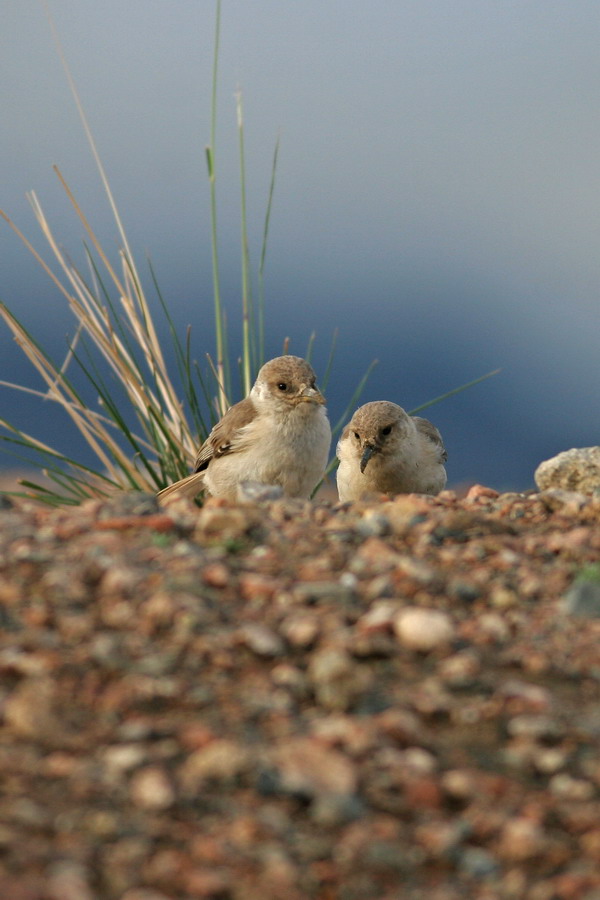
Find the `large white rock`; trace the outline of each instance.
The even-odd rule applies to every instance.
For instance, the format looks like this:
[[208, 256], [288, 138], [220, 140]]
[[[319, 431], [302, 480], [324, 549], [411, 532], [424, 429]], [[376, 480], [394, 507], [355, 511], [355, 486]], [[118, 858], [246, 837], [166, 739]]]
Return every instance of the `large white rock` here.
[[574, 448], [560, 453], [556, 456], [541, 463], [535, 471], [535, 482], [540, 490], [559, 489], [587, 494], [591, 494], [600, 490], [600, 446], [584, 448]]

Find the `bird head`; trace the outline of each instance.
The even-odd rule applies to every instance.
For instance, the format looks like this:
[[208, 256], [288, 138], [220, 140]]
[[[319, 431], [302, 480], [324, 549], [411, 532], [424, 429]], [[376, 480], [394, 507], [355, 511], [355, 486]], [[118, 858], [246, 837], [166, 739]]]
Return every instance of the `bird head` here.
[[407, 428], [408, 415], [400, 406], [388, 401], [375, 401], [361, 406], [354, 414], [351, 420], [346, 427], [345, 432], [347, 438], [353, 445], [359, 461], [360, 471], [364, 474], [366, 467], [375, 455], [393, 452]]
[[307, 361], [299, 357], [288, 355], [271, 360], [263, 365], [258, 374], [255, 384], [252, 389], [251, 396], [260, 402], [266, 400], [276, 403], [279, 409], [293, 408], [305, 403], [321, 405], [325, 404], [325, 398], [316, 385], [316, 376], [313, 369]]

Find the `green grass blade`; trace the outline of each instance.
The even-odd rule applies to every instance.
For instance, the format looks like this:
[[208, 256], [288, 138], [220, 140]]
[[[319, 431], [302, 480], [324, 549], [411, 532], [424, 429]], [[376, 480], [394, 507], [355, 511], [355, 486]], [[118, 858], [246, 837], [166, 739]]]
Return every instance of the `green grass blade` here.
[[457, 394], [474, 386], [501, 372], [500, 367], [487, 373], [469, 382], [451, 390], [417, 407], [409, 412], [410, 415], [415, 415], [439, 402]]
[[[9, 429], [19, 437], [12, 437], [0, 434], [0, 441], [11, 443], [25, 448], [40, 456], [55, 460], [62, 464], [86, 473], [116, 488], [119, 487], [118, 483], [100, 471], [84, 464], [74, 459], [59, 451], [41, 446], [31, 439], [17, 428], [11, 425], [5, 419], [0, 419], [0, 425]], [[22, 459], [30, 462], [29, 457], [21, 456]]]
[[372, 371], [378, 363], [377, 358], [371, 362], [363, 376], [356, 387], [342, 415], [332, 430], [332, 434], [334, 437], [338, 434], [349, 419], [354, 410], [358, 398], [361, 394]]
[[305, 353], [305, 359], [310, 363], [312, 359], [312, 355], [316, 338], [316, 334], [313, 330], [310, 335], [308, 340], [307, 347]]
[[277, 166], [280, 144], [280, 140], [278, 136], [275, 146], [272, 163], [271, 174], [267, 205], [264, 222], [258, 277], [259, 287], [258, 310], [258, 353], [257, 368], [265, 363], [265, 336], [264, 313], [265, 302], [264, 273], [269, 230], [275, 186]]
[[243, 109], [241, 92], [238, 91], [236, 97], [238, 132], [240, 176], [241, 237], [242, 304], [242, 384], [243, 396], [247, 395], [252, 387], [256, 350], [255, 341], [256, 325], [254, 318], [250, 279], [250, 268], [247, 221], [245, 161]]
[[72, 497], [63, 493], [59, 493], [35, 482], [23, 479], [18, 482], [22, 487], [30, 488], [33, 493], [27, 493], [20, 491], [12, 491], [2, 492], [9, 496], [25, 498], [30, 500], [34, 499], [38, 501], [54, 507], [65, 506], [74, 506], [79, 505], [81, 499]]
[[189, 381], [188, 400], [194, 421], [195, 425], [196, 436], [202, 440], [207, 436], [212, 426], [211, 420], [207, 421], [201, 409], [200, 401], [193, 382], [193, 374], [195, 374], [199, 384], [203, 396], [210, 408], [210, 403], [207, 399], [208, 395], [208, 391], [199, 366], [196, 360], [192, 361], [191, 352], [191, 328], [188, 326], [186, 337], [186, 348], [185, 361], [186, 377]]
[[226, 407], [226, 396], [229, 390], [229, 373], [227, 369], [228, 354], [224, 326], [224, 314], [221, 295], [218, 243], [215, 154], [216, 146], [217, 95], [221, 10], [221, 1], [217, 0], [215, 30], [212, 79], [210, 144], [206, 151], [209, 177], [211, 237], [213, 279], [214, 307], [218, 381], [224, 387], [219, 396], [219, 408], [223, 414]]
[[330, 350], [324, 375], [321, 381], [321, 388], [324, 393], [326, 389], [329, 379], [337, 344], [339, 329], [335, 328], [333, 333], [330, 348]]
[[[209, 411], [211, 428], [216, 424], [218, 418], [214, 403], [209, 391], [206, 381], [202, 375], [200, 367], [197, 361], [194, 361], [194, 369]], [[209, 365], [214, 378], [216, 374], [209, 356], [208, 355]], [[208, 434], [209, 428], [206, 433]]]

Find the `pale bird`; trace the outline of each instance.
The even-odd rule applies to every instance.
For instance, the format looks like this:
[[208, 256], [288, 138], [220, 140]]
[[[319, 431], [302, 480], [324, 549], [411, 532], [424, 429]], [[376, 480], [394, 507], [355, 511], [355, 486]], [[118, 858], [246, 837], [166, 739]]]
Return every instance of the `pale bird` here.
[[408, 415], [403, 408], [390, 401], [374, 401], [366, 404], [357, 409], [349, 423], [345, 426], [335, 451], [340, 462], [337, 472], [338, 491], [341, 502], [356, 500], [375, 494], [423, 493], [436, 494], [446, 486], [447, 476], [444, 466], [447, 456], [440, 433], [432, 423], [423, 418]]
[[308, 498], [324, 475], [331, 442], [331, 430], [324, 405], [325, 399], [317, 386], [315, 373], [307, 360], [287, 354], [271, 360], [262, 366], [248, 397], [232, 406], [214, 427], [198, 451], [193, 474], [158, 492], [160, 500], [175, 494], [192, 498], [205, 489], [212, 496], [236, 500], [239, 486], [246, 482], [280, 486], [286, 497]]

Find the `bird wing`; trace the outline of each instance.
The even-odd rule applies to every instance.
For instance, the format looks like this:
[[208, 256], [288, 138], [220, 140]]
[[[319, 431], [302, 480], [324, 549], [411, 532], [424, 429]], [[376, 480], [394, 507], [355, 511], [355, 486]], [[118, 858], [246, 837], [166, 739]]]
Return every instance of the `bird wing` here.
[[239, 436], [242, 428], [252, 422], [256, 415], [256, 409], [251, 399], [248, 397], [228, 409], [224, 416], [213, 428], [199, 450], [196, 458], [194, 471], [198, 472], [206, 469], [211, 459], [236, 451], [238, 448], [236, 440]]
[[447, 452], [444, 446], [440, 432], [429, 420], [414, 415], [412, 418], [419, 432], [433, 443], [439, 447], [441, 459], [445, 462], [447, 459]]

